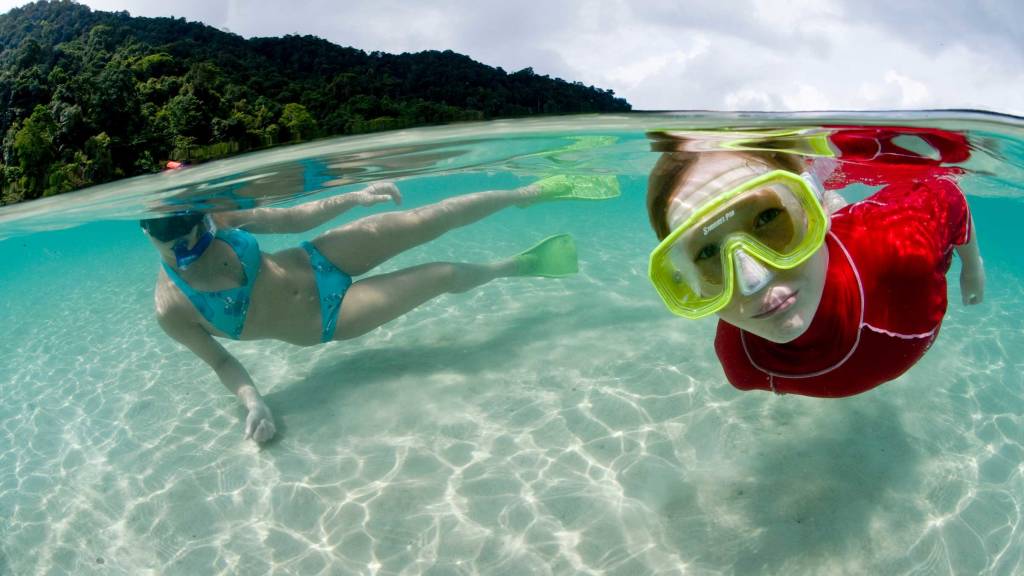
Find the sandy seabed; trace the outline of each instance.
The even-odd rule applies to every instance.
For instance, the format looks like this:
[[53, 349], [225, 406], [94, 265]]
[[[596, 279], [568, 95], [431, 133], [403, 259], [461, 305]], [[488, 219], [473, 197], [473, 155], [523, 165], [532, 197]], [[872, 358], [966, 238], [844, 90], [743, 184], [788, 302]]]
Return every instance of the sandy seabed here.
[[262, 448], [242, 439], [243, 409], [205, 366], [161, 333], [152, 316], [153, 256], [134, 235], [115, 246], [122, 266], [99, 268], [76, 247], [40, 249], [41, 259], [8, 276], [2, 312], [12, 333], [0, 346], [0, 519], [0, 574], [94, 574], [1016, 574], [1023, 566], [1024, 433], [1024, 286], [1017, 275], [991, 270], [986, 305], [962, 308], [951, 270], [950, 310], [938, 341], [916, 368], [900, 379], [853, 399], [827, 400], [738, 392], [725, 383], [712, 349], [714, 322], [686, 323], [665, 312], [644, 279], [648, 233], [640, 224], [618, 228], [613, 241], [601, 241], [615, 214], [610, 209], [582, 223], [537, 217], [537, 230], [523, 231], [521, 214], [456, 233], [388, 264], [393, 268], [438, 258], [476, 260], [515, 253], [546, 234], [567, 229], [579, 238], [583, 273], [568, 280], [502, 280], [467, 294], [442, 297], [360, 340], [305, 349], [272, 342], [227, 342], [259, 384], [278, 422], [278, 439]]

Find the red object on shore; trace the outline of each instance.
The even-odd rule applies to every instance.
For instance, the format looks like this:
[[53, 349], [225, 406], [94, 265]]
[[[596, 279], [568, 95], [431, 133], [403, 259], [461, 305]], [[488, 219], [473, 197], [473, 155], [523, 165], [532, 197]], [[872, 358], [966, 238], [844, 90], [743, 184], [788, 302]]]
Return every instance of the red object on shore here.
[[174, 170], [184, 168], [186, 164], [176, 161], [171, 160], [166, 162], [165, 169], [168, 170]]

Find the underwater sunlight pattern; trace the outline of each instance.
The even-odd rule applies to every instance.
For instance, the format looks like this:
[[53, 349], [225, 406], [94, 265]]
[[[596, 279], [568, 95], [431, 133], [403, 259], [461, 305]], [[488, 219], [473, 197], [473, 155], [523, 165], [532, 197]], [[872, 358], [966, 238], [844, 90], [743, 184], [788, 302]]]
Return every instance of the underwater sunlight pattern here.
[[[1016, 234], [1024, 220], [1024, 120], [982, 112], [854, 114], [629, 114], [465, 124], [313, 142], [123, 181], [0, 210], [0, 574], [659, 574], [1020, 574], [1024, 569], [1024, 270]], [[987, 277], [983, 304], [961, 305], [958, 257], [947, 275], [950, 302], [938, 338], [917, 365], [895, 380], [849, 398], [827, 399], [739, 390], [730, 385], [715, 354], [715, 320], [688, 321], [667, 311], [648, 279], [648, 256], [657, 244], [645, 207], [648, 174], [658, 158], [652, 134], [687, 134], [692, 151], [735, 149], [820, 154], [822, 141], [858, 131], [888, 134], [878, 147], [954, 170], [972, 210]], [[247, 368], [274, 416], [277, 435], [263, 446], [242, 437], [247, 412], [205, 363], [164, 333], [153, 315], [159, 258], [137, 220], [186, 209], [212, 211], [293, 205], [361, 189], [371, 182], [395, 181], [405, 202], [356, 208], [308, 233], [259, 236], [263, 252], [281, 250], [363, 216], [420, 207], [473, 192], [515, 189], [552, 175], [615, 177], [622, 195], [599, 202], [551, 201], [501, 211], [388, 259], [372, 275], [432, 262], [488, 262], [521, 252], [553, 234], [571, 233], [578, 251], [580, 273], [562, 278], [500, 278], [461, 294], [445, 294], [356, 339], [304, 347], [273, 340], [218, 340]], [[970, 156], [949, 163], [923, 135], [938, 130], [966, 137]], [[870, 162], [857, 182], [837, 189], [851, 203], [873, 192]]]

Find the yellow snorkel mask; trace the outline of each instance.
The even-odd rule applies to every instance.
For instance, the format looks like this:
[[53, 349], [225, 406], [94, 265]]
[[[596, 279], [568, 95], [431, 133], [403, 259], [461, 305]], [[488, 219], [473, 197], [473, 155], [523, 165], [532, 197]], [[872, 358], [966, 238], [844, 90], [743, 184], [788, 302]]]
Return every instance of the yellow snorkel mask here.
[[701, 318], [718, 312], [729, 304], [737, 287], [745, 295], [750, 295], [765, 287], [772, 279], [772, 272], [763, 265], [776, 269], [791, 269], [805, 262], [823, 245], [830, 221], [820, 202], [821, 188], [809, 174], [798, 175], [785, 170], [775, 170], [724, 188], [722, 192], [694, 207], [679, 205], [669, 212], [669, 222], [680, 219], [671, 216], [693, 211], [650, 253], [649, 278], [668, 308], [677, 315], [693, 319]]

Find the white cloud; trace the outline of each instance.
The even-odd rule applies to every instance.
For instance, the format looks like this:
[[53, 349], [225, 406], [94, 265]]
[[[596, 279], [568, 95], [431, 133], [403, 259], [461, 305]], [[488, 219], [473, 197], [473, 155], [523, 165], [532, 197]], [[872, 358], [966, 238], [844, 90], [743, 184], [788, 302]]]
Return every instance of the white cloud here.
[[817, 87], [807, 84], [800, 83], [790, 93], [783, 97], [783, 106], [788, 109], [793, 110], [822, 110], [829, 109], [831, 105], [829, 98], [820, 90]]
[[702, 36], [697, 36], [694, 40], [693, 46], [687, 50], [680, 49], [669, 53], [656, 54], [630, 62], [624, 62], [610, 69], [606, 74], [609, 79], [630, 88], [635, 87], [649, 78], [658, 76], [671, 69], [680, 70], [685, 69], [688, 63], [704, 55], [709, 50], [709, 42]]
[[764, 91], [748, 88], [743, 88], [726, 94], [725, 99], [725, 107], [734, 110], [764, 110], [776, 108], [777, 104], [772, 99], [770, 95]]
[[510, 72], [529, 66], [542, 73], [612, 89], [639, 109], [860, 109], [936, 107], [974, 107], [1024, 114], [1024, 4], [1013, 0], [983, 0], [973, 3], [927, 0], [690, 0], [682, 3], [676, 0], [532, 0], [508, 1], [440, 0], [428, 3], [405, 0], [352, 0], [342, 3], [331, 0], [186, 0], [173, 3], [153, 0], [84, 0], [95, 9], [129, 11], [136, 15], [175, 15], [203, 21], [248, 37], [297, 33], [318, 35], [341, 45], [392, 52], [449, 48]]
[[886, 73], [885, 78], [887, 83], [894, 84], [899, 87], [901, 96], [901, 106], [906, 107], [913, 107], [920, 106], [926, 103], [930, 100], [929, 91], [925, 84], [891, 70]]

